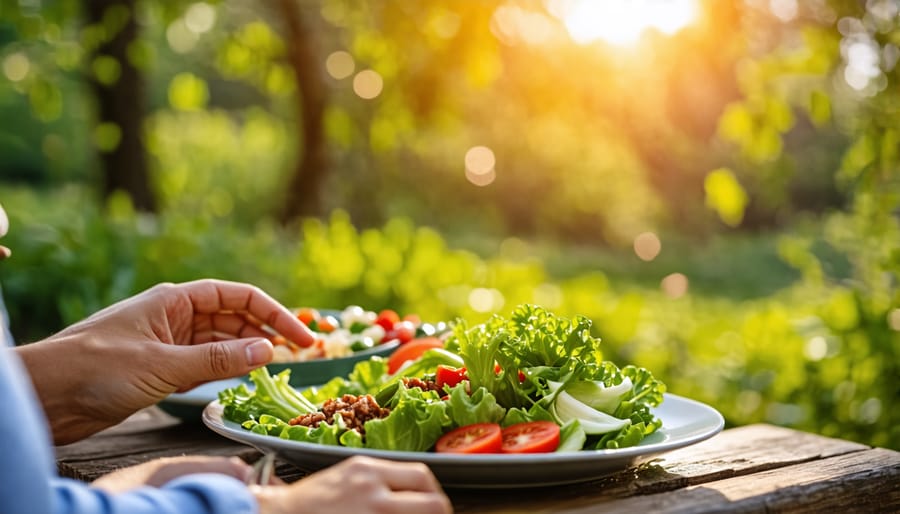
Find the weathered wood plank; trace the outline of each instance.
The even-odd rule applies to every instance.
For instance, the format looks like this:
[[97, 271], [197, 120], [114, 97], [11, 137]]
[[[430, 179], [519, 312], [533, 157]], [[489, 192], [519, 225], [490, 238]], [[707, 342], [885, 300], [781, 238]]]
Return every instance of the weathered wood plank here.
[[727, 430], [709, 440], [690, 447], [664, 454], [661, 458], [634, 469], [611, 475], [597, 481], [566, 486], [555, 486], [551, 489], [535, 488], [519, 490], [494, 490], [490, 491], [460, 490], [448, 490], [457, 512], [496, 512], [490, 509], [513, 505], [519, 505], [537, 512], [558, 507], [562, 498], [570, 499], [576, 505], [590, 505], [598, 502], [675, 490], [689, 486], [733, 477], [744, 476], [768, 470], [850, 453], [869, 450], [865, 445], [769, 425], [752, 425]]
[[[878, 448], [818, 460], [813, 463], [806, 463], [759, 472], [749, 477], [735, 477], [668, 492], [575, 506], [558, 503], [552, 511], [557, 513], [578, 514], [602, 510], [606, 512], [663, 512], [667, 513], [734, 512], [796, 512], [800, 513], [829, 512], [900, 512], [900, 452]], [[533, 513], [543, 511], [530, 509]]]

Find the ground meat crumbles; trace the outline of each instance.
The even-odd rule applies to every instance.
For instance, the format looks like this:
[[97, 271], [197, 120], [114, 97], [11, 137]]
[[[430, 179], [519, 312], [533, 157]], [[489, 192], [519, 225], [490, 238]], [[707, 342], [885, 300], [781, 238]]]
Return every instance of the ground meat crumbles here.
[[444, 393], [443, 386], [439, 386], [434, 380], [426, 379], [422, 379], [414, 377], [409, 377], [400, 379], [407, 388], [418, 388], [424, 391], [434, 391], [442, 394]]
[[353, 429], [364, 435], [364, 424], [371, 419], [382, 419], [388, 416], [391, 409], [380, 407], [372, 395], [357, 396], [345, 393], [341, 398], [329, 399], [323, 405], [320, 411], [298, 416], [290, 421], [289, 425], [300, 425], [315, 428], [323, 421], [329, 424], [333, 422], [335, 414], [340, 414], [344, 422], [349, 429]]

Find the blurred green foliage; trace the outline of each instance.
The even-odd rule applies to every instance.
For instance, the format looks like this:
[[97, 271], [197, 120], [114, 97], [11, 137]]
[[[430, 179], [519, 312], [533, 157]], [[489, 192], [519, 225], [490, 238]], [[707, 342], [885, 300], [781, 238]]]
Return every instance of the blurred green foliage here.
[[[48, 194], [24, 189], [4, 192], [13, 228], [6, 241], [16, 254], [0, 270], [17, 336], [22, 340], [35, 339], [158, 282], [213, 277], [255, 283], [287, 305], [340, 308], [351, 303], [418, 314], [427, 320], [464, 318], [474, 323], [523, 303], [538, 303], [566, 316], [582, 314], [595, 320], [595, 330], [608, 349], [607, 359], [649, 367], [669, 385], [671, 391], [716, 405], [731, 426], [764, 421], [890, 447], [899, 446], [898, 413], [890, 407], [897, 396], [898, 338], [887, 322], [897, 298], [863, 286], [859, 277], [832, 283], [827, 270], [843, 270], [834, 252], [815, 251], [814, 244], [831, 245], [833, 236], [810, 229], [808, 236], [781, 238], [779, 252], [802, 273], [802, 281], [783, 273], [784, 286], [772, 294], [750, 299], [739, 297], [741, 276], [709, 275], [707, 285], [677, 299], [631, 276], [584, 270], [563, 277], [550, 275], [540, 248], [515, 238], [502, 241], [490, 257], [453, 248], [436, 232], [398, 217], [377, 228], [357, 230], [341, 210], [325, 221], [309, 220], [291, 230], [263, 221], [251, 229], [171, 212], [154, 218], [132, 212], [126, 198], [116, 198], [101, 210], [83, 189], [72, 188]], [[762, 274], [772, 268], [755, 253], [742, 252], [740, 242], [723, 242], [710, 249], [714, 257], [735, 259], [727, 268], [751, 275]], [[839, 219], [829, 229], [848, 238], [849, 219]], [[853, 259], [858, 249], [844, 254]]]
[[[277, 11], [253, 2], [134, 1], [129, 9], [111, 9], [97, 25], [81, 26], [81, 3], [74, 0], [47, 3], [0, 0], [0, 201], [10, 214], [12, 259], [0, 265], [0, 277], [19, 341], [32, 341], [158, 282], [213, 277], [255, 283], [288, 306], [392, 308], [433, 320], [463, 317], [473, 323], [526, 302], [592, 318], [612, 360], [649, 367], [677, 393], [714, 404], [732, 426], [763, 421], [900, 449], [900, 263], [900, 67], [900, 30], [890, 2], [804, 1], [790, 19], [777, 18], [763, 2], [700, 2], [704, 12], [690, 28], [671, 36], [651, 34], [633, 48], [574, 43], [544, 2], [378, 1], [320, 0], [301, 3], [317, 40], [329, 96], [323, 122], [333, 166], [321, 193], [328, 215], [283, 226], [273, 221], [295, 162], [306, 149], [298, 146], [297, 84], [285, 56], [291, 42]], [[112, 151], [123, 137], [116, 124], [96, 123], [84, 78], [115, 85], [123, 63], [91, 52], [114, 35], [130, 14], [140, 19], [141, 35], [128, 49], [128, 59], [145, 74], [149, 106], [143, 133], [159, 214], [136, 213], [125, 195], [98, 199], [96, 153]], [[496, 177], [482, 188], [465, 175], [467, 150], [484, 146], [493, 152]], [[377, 73], [385, 87], [372, 99], [355, 92], [354, 80], [363, 70]], [[633, 246], [642, 232], [658, 236], [663, 251], [643, 261]], [[351, 58], [348, 74], [325, 74], [325, 62], [339, 50]]]

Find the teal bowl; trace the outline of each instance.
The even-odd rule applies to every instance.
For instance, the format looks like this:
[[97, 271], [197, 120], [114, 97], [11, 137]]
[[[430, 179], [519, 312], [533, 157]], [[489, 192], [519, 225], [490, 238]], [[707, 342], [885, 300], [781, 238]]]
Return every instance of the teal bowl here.
[[[289, 383], [294, 387], [304, 387], [321, 385], [336, 377], [346, 377], [358, 362], [370, 359], [375, 356], [387, 357], [400, 345], [399, 341], [396, 340], [377, 345], [371, 348], [359, 351], [347, 356], [335, 358], [323, 358], [306, 361], [270, 363], [266, 367], [270, 374], [274, 375], [287, 369], [291, 370]], [[251, 382], [248, 375], [241, 378], [247, 382]]]

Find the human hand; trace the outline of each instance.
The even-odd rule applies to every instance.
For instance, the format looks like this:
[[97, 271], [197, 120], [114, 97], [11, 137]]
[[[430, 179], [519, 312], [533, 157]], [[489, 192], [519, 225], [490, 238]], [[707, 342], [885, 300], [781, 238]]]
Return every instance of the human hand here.
[[269, 362], [274, 354], [269, 332], [260, 327], [265, 324], [287, 339], [306, 347], [314, 341], [313, 333], [283, 306], [257, 288], [246, 284], [207, 279], [180, 284], [162, 284], [113, 305], [42, 341], [16, 348], [30, 374], [51, 426], [56, 445], [70, 443], [117, 423], [138, 410], [156, 403], [172, 393], [184, 391], [204, 382], [238, 376]]
[[399, 462], [354, 456], [331, 467], [313, 474], [291, 485], [279, 486], [251, 486], [260, 506], [260, 514], [339, 512], [351, 512], [355, 514], [388, 514], [392, 513], [443, 514], [452, 512], [451, 504], [430, 470], [423, 463]]
[[118, 493], [144, 486], [159, 487], [174, 479], [188, 474], [199, 473], [217, 473], [231, 476], [245, 483], [252, 474], [252, 468], [237, 457], [181, 456], [155, 459], [141, 464], [120, 469], [100, 477], [91, 484], [93, 486], [111, 493]]

